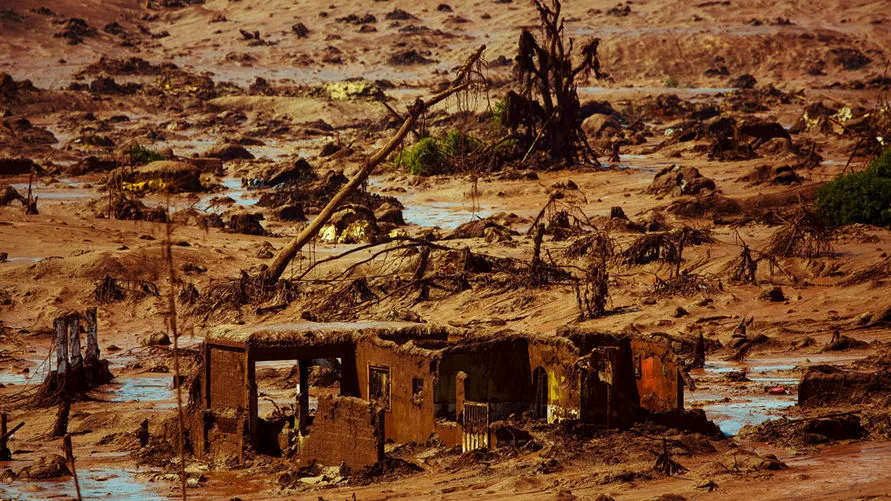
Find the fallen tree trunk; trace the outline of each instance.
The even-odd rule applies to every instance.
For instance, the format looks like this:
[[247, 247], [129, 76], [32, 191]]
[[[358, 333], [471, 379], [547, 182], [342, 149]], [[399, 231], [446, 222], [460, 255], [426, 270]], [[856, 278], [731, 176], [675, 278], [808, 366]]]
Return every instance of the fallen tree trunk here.
[[347, 198], [362, 185], [377, 165], [398, 147], [420, 118], [428, 109], [456, 93], [470, 88], [474, 65], [478, 63], [485, 48], [484, 45], [475, 51], [460, 69], [455, 79], [448, 88], [424, 101], [418, 98], [411, 107], [402, 125], [395, 135], [363, 165], [359, 171], [331, 200], [314, 220], [278, 254], [266, 272], [265, 280], [269, 283], [275, 283], [280, 279], [286, 268], [303, 246], [313, 239]]

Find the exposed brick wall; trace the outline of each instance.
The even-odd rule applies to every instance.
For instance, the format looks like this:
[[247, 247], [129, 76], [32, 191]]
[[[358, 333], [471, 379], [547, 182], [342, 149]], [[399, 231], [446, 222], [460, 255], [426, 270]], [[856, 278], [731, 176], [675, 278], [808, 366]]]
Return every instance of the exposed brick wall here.
[[209, 359], [206, 363], [210, 364], [210, 409], [218, 409], [230, 407], [247, 407], [245, 400], [245, 388], [246, 356], [244, 351], [216, 346], [211, 346], [208, 353]]
[[351, 468], [360, 468], [374, 464], [383, 458], [383, 412], [373, 404], [358, 398], [329, 395], [319, 398], [316, 414], [309, 434], [300, 453], [301, 461], [308, 462], [314, 459], [323, 465], [336, 466], [344, 462]]
[[640, 406], [652, 412], [668, 412], [683, 409], [683, 394], [682, 381], [679, 376], [678, 366], [671, 356], [671, 351], [665, 343], [634, 339], [632, 345], [635, 361], [639, 366], [641, 376], [637, 381], [638, 390], [640, 398]]

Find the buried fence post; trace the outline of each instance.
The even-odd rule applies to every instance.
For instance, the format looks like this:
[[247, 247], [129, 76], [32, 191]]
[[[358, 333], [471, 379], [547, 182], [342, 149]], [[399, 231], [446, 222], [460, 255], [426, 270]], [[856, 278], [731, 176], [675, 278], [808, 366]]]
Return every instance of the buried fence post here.
[[74, 481], [76, 493], [76, 500], [81, 501], [82, 499], [78, 479], [75, 466], [75, 459], [73, 453], [73, 449], [71, 435], [65, 434], [63, 441], [65, 455]]
[[72, 371], [74, 373], [82, 367], [83, 359], [81, 352], [80, 331], [80, 314], [73, 314], [68, 317], [69, 343], [69, 360]]
[[2, 412], [0, 415], [0, 461], [7, 461], [11, 459], [11, 453], [8, 447], [7, 436], [6, 438], [7, 430], [7, 426], [8, 416], [6, 412]]
[[57, 373], [60, 380], [68, 371], [68, 332], [66, 318], [64, 317], [59, 317], [54, 320], [54, 327], [56, 335], [57, 363]]
[[100, 353], [98, 344], [96, 308], [90, 308], [86, 310], [87, 331], [86, 342], [86, 360], [89, 362], [99, 360]]
[[56, 419], [54, 423], [52, 436], [64, 436], [67, 434], [67, 430], [69, 417], [71, 402], [69, 395], [64, 394], [58, 408]]

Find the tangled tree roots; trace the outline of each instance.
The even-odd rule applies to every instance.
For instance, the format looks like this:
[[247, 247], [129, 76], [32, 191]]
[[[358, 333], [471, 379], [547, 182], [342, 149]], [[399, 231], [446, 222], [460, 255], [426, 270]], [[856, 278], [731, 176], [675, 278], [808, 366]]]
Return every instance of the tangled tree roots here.
[[640, 266], [654, 262], [660, 262], [678, 265], [682, 260], [683, 249], [687, 245], [700, 245], [713, 242], [710, 230], [706, 229], [697, 229], [689, 227], [685, 227], [670, 232], [646, 234], [635, 240], [629, 248], [622, 252], [622, 262], [627, 266]]
[[803, 208], [793, 219], [778, 229], [771, 238], [766, 253], [783, 257], [794, 257], [813, 258], [833, 255], [831, 241], [834, 235], [834, 228], [818, 215]]
[[702, 295], [709, 296], [723, 289], [722, 284], [718, 281], [713, 280], [699, 274], [683, 272], [664, 280], [657, 277], [650, 291], [651, 296], [668, 297], [680, 295], [685, 296]]
[[[299, 293], [296, 284], [289, 280], [280, 280], [270, 285], [263, 274], [252, 276], [242, 270], [240, 278], [215, 281], [208, 286], [204, 293], [199, 294], [197, 298], [189, 298], [188, 295], [195, 292], [186, 293], [188, 297], [181, 299], [192, 299], [192, 305], [190, 313], [206, 319], [211, 318], [221, 318], [232, 312], [238, 313], [244, 305], [258, 305], [264, 303], [287, 304], [297, 298]], [[190, 304], [183, 300], [184, 304]]]
[[142, 280], [130, 279], [116, 279], [107, 274], [103, 279], [94, 283], [94, 290], [92, 294], [93, 299], [101, 304], [116, 302], [121, 301], [127, 298], [138, 300], [149, 296], [159, 296], [159, 291], [157, 285], [152, 282]]
[[842, 285], [854, 285], [867, 282], [883, 280], [888, 279], [891, 275], [891, 257], [885, 257], [882, 261], [853, 273], [842, 282]]
[[575, 292], [579, 309], [579, 319], [582, 320], [597, 318], [604, 315], [606, 311], [606, 306], [609, 295], [608, 285], [609, 275], [605, 261], [593, 261], [585, 271], [584, 279], [575, 283]]

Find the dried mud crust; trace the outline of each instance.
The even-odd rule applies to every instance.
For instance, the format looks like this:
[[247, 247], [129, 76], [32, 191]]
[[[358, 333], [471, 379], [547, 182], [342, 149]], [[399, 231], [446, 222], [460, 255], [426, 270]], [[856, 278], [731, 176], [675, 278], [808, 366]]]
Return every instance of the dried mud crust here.
[[[393, 446], [390, 459], [367, 471], [313, 470], [296, 475], [290, 462], [251, 455], [240, 465], [231, 457], [209, 464], [188, 460], [195, 496], [252, 499], [387, 497], [394, 491], [417, 497], [511, 496], [519, 499], [682, 496], [693, 499], [712, 489], [740, 497], [869, 496], [886, 492], [891, 481], [872, 466], [888, 462], [887, 367], [889, 332], [889, 230], [860, 224], [832, 232], [803, 209], [823, 183], [869, 158], [862, 140], [887, 126], [888, 114], [876, 112], [877, 94], [890, 83], [882, 73], [890, 46], [882, 2], [822, 1], [805, 5], [735, 2], [565, 5], [566, 32], [580, 40], [598, 35], [600, 63], [613, 81], [578, 80], [581, 127], [602, 161], [617, 151], [616, 168], [559, 170], [508, 141], [503, 164], [454, 163], [454, 174], [411, 176], [389, 163], [333, 222], [332, 240], [304, 249], [275, 287], [262, 282], [264, 269], [307, 219], [313, 219], [380, 141], [391, 136], [414, 97], [439, 89], [453, 67], [486, 36], [490, 99], [457, 101], [425, 115], [421, 129], [440, 139], [454, 129], [484, 139], [495, 103], [507, 89], [518, 36], [537, 16], [530, 2], [492, 3], [483, 8], [459, 1], [427, 10], [364, 0], [348, 5], [231, 2], [227, 4], [84, 2], [26, 0], [0, 10], [0, 185], [0, 241], [0, 398], [13, 400], [34, 391], [51, 343], [49, 327], [60, 311], [98, 305], [102, 348], [118, 381], [154, 375], [172, 381], [170, 349], [156, 344], [163, 337], [173, 289], [184, 335], [179, 342], [194, 348], [216, 322], [387, 320], [448, 323], [478, 331], [510, 329], [550, 333], [572, 321], [605, 332], [659, 333], [692, 365], [700, 335], [706, 364], [723, 359], [812, 357], [840, 367], [790, 370], [804, 381], [785, 387], [807, 403], [725, 441], [650, 425], [609, 432], [514, 421], [499, 424], [510, 446], [463, 454], [431, 444]], [[148, 465], [157, 476], [137, 481], [162, 495], [177, 482], [174, 403], [165, 385], [164, 401], [117, 401], [114, 381], [72, 404], [71, 425], [80, 471]], [[46, 438], [56, 413], [15, 406], [9, 420], [26, 424], [15, 436], [13, 474], [32, 462], [36, 473], [63, 474], [60, 441]], [[192, 194], [166, 196], [148, 189], [125, 191], [112, 175], [152, 160], [186, 162]], [[756, 373], [708, 385], [731, 405], [741, 403], [744, 384], [761, 392]], [[170, 284], [163, 259], [167, 215], [172, 221], [176, 282]], [[653, 470], [667, 443], [670, 460], [690, 470], [679, 478]], [[295, 387], [293, 371], [283, 370], [260, 378], [277, 390]], [[39, 214], [24, 215], [30, 173]], [[370, 80], [340, 87], [320, 83], [362, 74]], [[120, 182], [147, 183], [164, 177], [151, 170]], [[360, 93], [342, 101], [333, 90], [356, 87]], [[1, 490], [23, 484], [0, 473]], [[143, 447], [140, 432], [147, 416], [149, 439]], [[386, 93], [397, 116], [377, 102]], [[537, 244], [533, 222], [545, 226]], [[845, 492], [826, 492], [831, 482]]]

